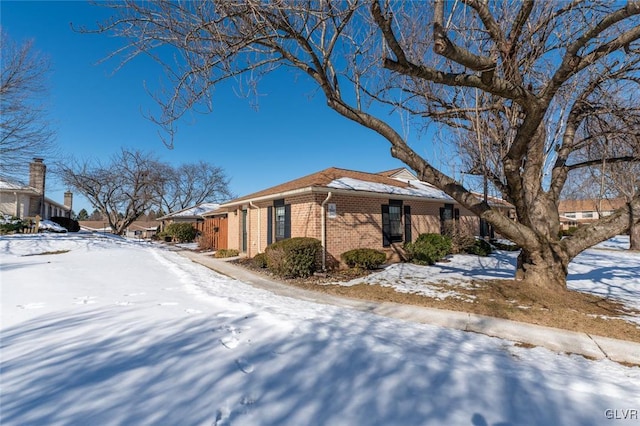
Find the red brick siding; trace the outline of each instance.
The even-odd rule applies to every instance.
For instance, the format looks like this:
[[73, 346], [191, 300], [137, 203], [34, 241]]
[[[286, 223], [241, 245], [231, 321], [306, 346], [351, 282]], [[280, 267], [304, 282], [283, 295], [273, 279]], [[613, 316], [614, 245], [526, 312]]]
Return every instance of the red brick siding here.
[[[402, 242], [386, 249], [382, 245], [382, 228], [381, 205], [389, 203], [389, 198], [379, 198], [334, 194], [328, 203], [336, 204], [337, 218], [326, 218], [326, 243], [329, 260], [334, 259], [339, 260], [342, 253], [355, 248], [372, 248], [385, 251], [391, 260], [400, 260], [397, 253], [401, 250]], [[324, 192], [323, 193], [305, 194], [285, 198], [285, 204], [291, 204], [291, 237], [311, 237], [322, 241], [321, 230], [321, 203], [328, 197]], [[428, 201], [404, 200], [403, 205], [411, 206], [412, 226], [412, 236], [414, 240], [420, 233], [440, 233], [439, 209], [446, 203]], [[248, 247], [247, 254], [250, 258], [265, 250], [267, 243], [267, 208], [273, 205], [273, 201], [254, 203], [257, 208], [248, 208]], [[241, 207], [236, 215], [230, 212], [228, 224], [229, 248], [240, 249], [242, 235], [241, 230]], [[466, 209], [460, 207], [460, 221], [474, 231], [474, 235], [478, 233], [478, 218]]]

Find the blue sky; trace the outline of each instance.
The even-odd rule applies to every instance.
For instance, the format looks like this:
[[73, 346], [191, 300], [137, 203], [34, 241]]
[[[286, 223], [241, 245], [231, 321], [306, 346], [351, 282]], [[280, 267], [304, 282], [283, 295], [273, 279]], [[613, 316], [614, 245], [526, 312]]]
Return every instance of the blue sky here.
[[[52, 64], [47, 102], [61, 153], [83, 159], [93, 158], [106, 159], [124, 147], [152, 152], [162, 160], [178, 165], [202, 160], [224, 168], [231, 180], [231, 191], [239, 197], [331, 166], [373, 172], [402, 167], [402, 163], [392, 158], [389, 152], [390, 145], [375, 133], [347, 120], [328, 108], [322, 96], [311, 97], [315, 89], [302, 75], [297, 78], [288, 71], [277, 72], [260, 85], [261, 96], [258, 110], [254, 109], [247, 100], [238, 98], [229, 84], [218, 88], [214, 95], [214, 112], [206, 115], [194, 115], [180, 123], [173, 150], [166, 148], [158, 134], [159, 128], [143, 116], [142, 112], [158, 109], [144, 88], [143, 83], [156, 84], [162, 71], [156, 64], [145, 58], [137, 59], [115, 73], [117, 61], [97, 62], [121, 45], [121, 40], [104, 35], [82, 34], [72, 31], [70, 24], [91, 27], [107, 15], [108, 10], [79, 1], [58, 2], [2, 1], [0, 7], [2, 28], [16, 41], [33, 39], [37, 50], [48, 56]], [[47, 197], [61, 202], [65, 188], [51, 177], [47, 182]], [[74, 210], [93, 210], [88, 202], [76, 194], [74, 201]], [[428, 157], [435, 155], [426, 146], [418, 152]]]

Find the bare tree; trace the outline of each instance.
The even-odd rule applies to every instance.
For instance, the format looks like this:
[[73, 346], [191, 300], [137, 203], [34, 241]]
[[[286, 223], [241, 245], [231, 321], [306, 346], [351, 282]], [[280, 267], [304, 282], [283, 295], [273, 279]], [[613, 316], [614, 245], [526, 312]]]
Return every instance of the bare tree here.
[[164, 178], [158, 192], [160, 208], [169, 213], [205, 202], [219, 202], [228, 200], [231, 196], [228, 186], [230, 181], [226, 176], [224, 170], [203, 161], [180, 165], [175, 168], [169, 165], [165, 165], [162, 174]]
[[[572, 176], [566, 188], [571, 195], [596, 200], [596, 209], [600, 214], [602, 210], [600, 204], [604, 201], [610, 199], [621, 199], [630, 204], [640, 191], [640, 162], [609, 162], [609, 158], [634, 157], [640, 156], [640, 118], [625, 116], [618, 118], [603, 114], [590, 121], [586, 129], [588, 136], [595, 141], [587, 146], [581, 152], [582, 161], [593, 165], [578, 176]], [[640, 216], [640, 211], [631, 210], [629, 230], [631, 250], [640, 250], [640, 221], [635, 220]], [[617, 128], [619, 132], [612, 131]]]
[[51, 155], [53, 151], [54, 134], [50, 129], [43, 100], [47, 91], [46, 77], [50, 67], [47, 59], [34, 49], [33, 41], [28, 41], [21, 44], [16, 43], [5, 31], [0, 30], [0, 44], [1, 50], [0, 73], [0, 176], [9, 177], [17, 177], [23, 174], [32, 158]]
[[60, 162], [57, 166], [57, 172], [64, 183], [86, 197], [93, 206], [100, 212], [115, 234], [120, 235], [124, 233], [127, 227], [145, 213], [157, 200], [157, 188], [162, 179], [160, 163], [151, 155], [135, 150], [122, 149], [119, 153], [111, 158], [110, 162], [105, 164], [88, 162], [79, 163], [74, 161], [64, 163]]
[[[626, 207], [576, 232], [571, 238], [559, 239], [558, 199], [570, 172], [592, 166], [596, 160], [576, 161], [573, 154], [591, 140], [580, 136], [586, 119], [600, 114], [599, 96], [612, 92], [637, 94], [640, 27], [640, 2], [535, 2], [531, 0], [488, 2], [475, 0], [416, 2], [365, 0], [327, 1], [282, 1], [274, 2], [221, 0], [208, 2], [139, 2], [131, 0], [111, 3], [115, 16], [94, 31], [115, 33], [129, 41], [120, 52], [126, 61], [139, 54], [148, 54], [164, 66], [173, 86], [173, 92], [157, 95], [164, 114], [155, 119], [172, 133], [174, 121], [198, 105], [210, 106], [212, 90], [218, 82], [234, 78], [242, 88], [254, 90], [259, 77], [283, 67], [296, 69], [316, 83], [328, 106], [343, 116], [382, 135], [391, 145], [391, 154], [412, 168], [421, 179], [435, 185], [522, 247], [516, 278], [556, 291], [564, 291], [569, 261], [584, 249], [628, 229], [633, 210], [640, 206], [640, 197], [636, 195]], [[420, 123], [435, 123], [475, 141], [480, 125], [494, 130], [496, 168], [482, 167], [494, 186], [515, 207], [518, 221], [511, 221], [449, 175], [433, 166], [412, 148], [385, 115], [375, 115], [370, 102], [407, 112]], [[636, 114], [640, 97], [629, 96], [610, 113]], [[609, 163], [637, 161], [636, 155], [608, 159]]]

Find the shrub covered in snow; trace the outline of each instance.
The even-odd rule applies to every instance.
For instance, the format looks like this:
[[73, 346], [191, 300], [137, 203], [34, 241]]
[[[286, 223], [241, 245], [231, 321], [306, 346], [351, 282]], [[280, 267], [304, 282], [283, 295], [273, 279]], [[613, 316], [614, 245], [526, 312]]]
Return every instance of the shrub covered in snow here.
[[13, 233], [21, 231], [25, 225], [21, 219], [8, 215], [0, 215], [0, 235]]
[[38, 231], [41, 232], [45, 232], [66, 233], [67, 231], [68, 230], [58, 224], [49, 220], [42, 220], [39, 222]]
[[265, 253], [267, 260], [267, 266], [270, 271], [279, 276], [293, 278], [310, 276], [317, 270], [318, 264], [318, 256], [321, 252], [322, 247], [320, 241], [314, 238], [300, 237], [295, 237], [277, 242], [267, 247]]
[[354, 249], [341, 254], [341, 258], [344, 263], [350, 267], [355, 268], [353, 267], [372, 270], [383, 264], [386, 260], [386, 254], [378, 250], [366, 248], [360, 248], [358, 249]]
[[407, 242], [404, 247], [410, 261], [417, 264], [426, 265], [432, 265], [443, 258], [452, 251], [452, 245], [451, 238], [444, 235], [430, 233], [428, 234], [420, 234], [415, 242]]

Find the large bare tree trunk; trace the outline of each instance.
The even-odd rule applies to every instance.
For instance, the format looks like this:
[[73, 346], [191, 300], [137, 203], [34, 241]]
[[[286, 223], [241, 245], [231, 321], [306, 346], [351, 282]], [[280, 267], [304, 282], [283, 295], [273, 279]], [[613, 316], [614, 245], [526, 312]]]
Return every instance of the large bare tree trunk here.
[[629, 232], [630, 236], [630, 250], [640, 251], [640, 221], [638, 221], [638, 212], [632, 210], [630, 217], [630, 228]]
[[518, 257], [516, 273], [516, 280], [521, 280], [531, 285], [547, 289], [553, 291], [561, 291], [566, 290], [566, 282], [568, 271], [569, 258], [566, 253], [557, 242], [551, 242], [534, 252], [530, 252], [525, 249], [523, 249]]

